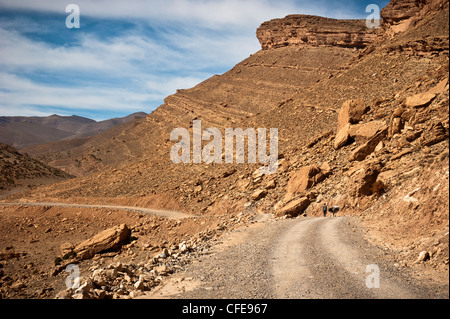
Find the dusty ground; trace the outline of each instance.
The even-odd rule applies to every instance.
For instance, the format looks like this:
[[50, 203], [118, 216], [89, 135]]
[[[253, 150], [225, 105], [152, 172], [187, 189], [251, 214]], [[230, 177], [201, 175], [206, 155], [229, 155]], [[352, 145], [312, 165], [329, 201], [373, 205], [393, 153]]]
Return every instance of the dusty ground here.
[[[132, 231], [132, 243], [123, 246], [120, 251], [101, 254], [79, 264], [82, 275], [89, 276], [94, 269], [119, 262], [134, 266], [147, 262], [166, 248], [173, 249], [181, 242], [198, 238], [207, 245], [189, 254], [175, 274], [165, 277], [152, 289], [138, 298], [393, 298], [448, 298], [448, 263], [438, 267], [429, 261], [418, 263], [407, 262], [396, 247], [389, 245], [389, 237], [378, 230], [388, 227], [379, 221], [372, 223], [359, 217], [321, 218], [314, 217], [279, 220], [273, 219], [271, 214], [261, 214], [250, 207], [240, 214], [214, 215], [176, 219], [120, 210], [64, 207], [0, 206], [0, 250], [3, 254], [1, 263], [0, 292], [3, 298], [54, 298], [59, 291], [64, 290], [67, 273], [54, 274], [56, 257], [61, 256], [60, 245], [65, 242], [78, 243], [105, 229], [125, 222]], [[380, 266], [387, 290], [368, 291], [358, 286], [366, 276], [364, 267], [374, 263]], [[391, 290], [392, 286], [398, 287], [393, 296]], [[388, 282], [401, 282], [397, 286]]]
[[[57, 257], [61, 256], [60, 245], [65, 242], [76, 244], [93, 236], [101, 231], [116, 225], [125, 223], [132, 231], [132, 239], [137, 241], [130, 249], [125, 249], [120, 253], [106, 254], [102, 260], [106, 262], [124, 258], [126, 260], [133, 259], [136, 263], [140, 260], [147, 260], [159, 253], [163, 247], [170, 247], [203, 231], [215, 229], [224, 222], [223, 218], [211, 216], [192, 218], [186, 218], [179, 220], [151, 215], [120, 210], [62, 207], [0, 206], [0, 249], [2, 260], [0, 260], [0, 295], [4, 298], [52, 298], [59, 290], [64, 289], [66, 274], [52, 275], [55, 268], [55, 261]], [[88, 270], [91, 261], [87, 261], [82, 264], [81, 269]]]

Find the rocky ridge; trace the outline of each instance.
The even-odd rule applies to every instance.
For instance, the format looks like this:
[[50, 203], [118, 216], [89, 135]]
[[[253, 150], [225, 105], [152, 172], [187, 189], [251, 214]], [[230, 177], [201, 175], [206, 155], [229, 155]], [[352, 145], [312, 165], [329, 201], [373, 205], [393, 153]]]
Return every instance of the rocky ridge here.
[[[60, 198], [78, 196], [89, 197], [95, 200], [107, 197], [111, 200], [118, 196], [138, 196], [140, 202], [151, 194], [170, 193], [179, 199], [180, 206], [193, 211], [210, 211], [222, 200], [246, 200], [264, 184], [277, 185], [264, 196], [260, 193], [259, 197], [265, 201], [275, 203], [282, 198], [289, 176], [293, 159], [306, 144], [312, 144], [336, 134], [341, 138], [334, 140], [334, 146], [338, 149], [350, 142], [356, 142], [360, 147], [352, 156], [360, 161], [377, 147], [386, 136], [391, 139], [395, 132], [404, 128], [405, 119], [393, 114], [398, 105], [412, 109], [404, 114], [414, 114], [418, 121], [427, 121], [429, 111], [436, 99], [432, 99], [419, 107], [409, 107], [412, 100], [423, 98], [414, 96], [427, 92], [421, 88], [440, 84], [441, 95], [445, 85], [445, 74], [448, 63], [448, 47], [415, 47], [410, 51], [401, 50], [397, 44], [415, 43], [423, 37], [422, 30], [429, 26], [427, 32], [435, 38], [448, 38], [445, 29], [448, 6], [446, 10], [436, 10], [434, 14], [423, 17], [421, 22], [392, 38], [379, 38], [376, 43], [352, 54], [345, 48], [307, 48], [292, 46], [260, 51], [244, 61], [222, 76], [216, 76], [189, 90], [182, 90], [166, 99], [166, 103], [148, 116], [146, 121], [122, 134], [120, 146], [126, 148], [127, 152], [118, 152], [118, 156], [139, 156], [139, 162], [125, 163], [122, 167], [103, 170], [98, 174], [85, 177], [85, 183], [93, 187], [77, 187], [76, 183], [68, 182], [69, 193], [63, 187], [45, 192]], [[201, 119], [205, 126], [230, 127], [279, 127], [280, 133], [280, 167], [275, 176], [261, 176], [257, 171], [257, 165], [218, 165], [170, 164], [169, 154], [172, 144], [167, 138], [172, 127], [190, 127], [194, 118]], [[342, 105], [351, 100], [357, 101], [376, 121], [355, 125], [351, 121], [345, 131], [341, 131], [338, 115]], [[317, 68], [310, 70], [303, 68], [286, 68], [288, 64], [304, 62], [308, 65], [325, 65], [337, 61], [335, 69]], [[258, 73], [266, 79], [262, 85], [253, 86]], [[446, 128], [445, 116], [439, 111], [436, 116], [445, 120], [442, 125], [444, 133]], [[305, 77], [298, 74], [313, 76], [309, 86], [305, 84]], [[98, 155], [98, 163], [102, 163], [105, 155]], [[247, 86], [238, 87], [237, 83], [252, 83]], [[296, 90], [294, 84], [303, 86], [301, 91]], [[283, 91], [275, 90], [283, 82]], [[147, 155], [146, 150], [150, 147], [153, 151]], [[327, 162], [326, 156], [319, 162]], [[247, 96], [248, 100], [236, 97]], [[135, 139], [140, 133], [143, 138]], [[160, 137], [150, 139], [152, 135]], [[445, 140], [445, 133], [440, 138]]]
[[[98, 122], [88, 118], [77, 116], [63, 116], [53, 115], [45, 117], [32, 117], [18, 116], [8, 117], [4, 116], [0, 117], [0, 142], [8, 144], [20, 149], [30, 146], [64, 140], [67, 144], [67, 140], [76, 139], [82, 139], [99, 133], [120, 124], [135, 120], [146, 116], [144, 112], [138, 112], [122, 118], [115, 118]], [[31, 147], [26, 152], [34, 151], [37, 147]], [[37, 148], [46, 148], [42, 145]]]
[[257, 30], [256, 34], [261, 44], [263, 50], [295, 45], [322, 46], [333, 46], [352, 48], [363, 48], [377, 37], [377, 33], [375, 29], [367, 29], [365, 20], [341, 20], [309, 15], [289, 15], [284, 18], [271, 20], [262, 24]]

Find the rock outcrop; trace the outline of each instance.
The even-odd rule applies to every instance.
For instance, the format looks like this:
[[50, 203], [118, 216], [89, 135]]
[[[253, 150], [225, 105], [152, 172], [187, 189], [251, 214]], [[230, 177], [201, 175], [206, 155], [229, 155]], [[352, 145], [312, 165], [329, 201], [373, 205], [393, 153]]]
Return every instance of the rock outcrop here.
[[75, 246], [73, 251], [78, 258], [85, 259], [93, 257], [97, 253], [104, 251], [117, 249], [128, 239], [130, 235], [130, 231], [124, 223], [115, 227], [107, 229], [103, 231], [91, 238], [86, 240]]
[[418, 0], [394, 0], [389, 3], [386, 7], [381, 10], [380, 14], [383, 19], [383, 21], [389, 24], [399, 23], [400, 21], [408, 19], [415, 15], [419, 12], [425, 1], [421, 0], [417, 1]]
[[[343, 146], [348, 142], [351, 137], [360, 136], [371, 137], [375, 134], [378, 129], [378, 125], [375, 123], [371, 125], [359, 126], [353, 126], [361, 120], [363, 115], [369, 110], [366, 104], [360, 99], [356, 100], [349, 100], [343, 103], [339, 112], [338, 117], [338, 122], [337, 133], [335, 139], [334, 146], [336, 150]], [[375, 130], [375, 132], [371, 132]]]
[[276, 210], [275, 215], [277, 217], [284, 217], [282, 216], [291, 217], [295, 217], [303, 213], [307, 207], [308, 207], [311, 202], [311, 200], [307, 197], [302, 197], [291, 201]]
[[263, 49], [268, 49], [294, 45], [334, 46], [353, 48], [363, 48], [376, 38], [376, 30], [366, 28], [365, 20], [341, 20], [309, 15], [289, 15], [281, 19], [274, 19], [263, 23], [257, 30], [256, 34], [260, 42]]
[[384, 140], [387, 134], [387, 127], [383, 127], [385, 128], [381, 130], [366, 142], [357, 148], [350, 154], [349, 159], [350, 161], [357, 160], [355, 161], [360, 161], [364, 160], [367, 156], [374, 152], [376, 148], [379, 144], [381, 142]]
[[384, 22], [390, 24], [397, 24], [403, 21], [411, 18], [420, 13], [425, 13], [431, 11], [435, 11], [441, 9], [445, 6], [448, 5], [448, 1], [440, 0], [392, 0], [388, 5], [381, 10], [380, 14]]
[[448, 7], [448, 1], [442, 0], [394, 0], [381, 10], [380, 14], [382, 18], [384, 27], [387, 31], [387, 35], [395, 34], [400, 32], [404, 32], [410, 28], [415, 26], [417, 22], [428, 16], [435, 14], [438, 10], [442, 10], [443, 8]]
[[325, 177], [320, 168], [315, 165], [309, 165], [304, 167], [297, 172], [292, 173], [291, 177], [288, 183], [286, 190], [286, 199], [290, 199], [293, 194], [297, 194], [305, 192], [308, 189], [321, 182]]

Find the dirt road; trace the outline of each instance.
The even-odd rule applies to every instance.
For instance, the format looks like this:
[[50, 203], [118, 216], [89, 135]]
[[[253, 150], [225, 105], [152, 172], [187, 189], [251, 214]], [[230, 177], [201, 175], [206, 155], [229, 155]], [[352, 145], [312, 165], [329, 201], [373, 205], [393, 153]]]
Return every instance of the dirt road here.
[[161, 210], [155, 209], [130, 206], [104, 205], [77, 204], [67, 203], [55, 203], [51, 202], [33, 203], [4, 203], [0, 202], [0, 205], [7, 206], [37, 206], [60, 207], [64, 207], [87, 208], [101, 208], [119, 210], [123, 210], [141, 213], [146, 214], [150, 214], [164, 217], [174, 219], [180, 219], [192, 217], [196, 217], [195, 216], [176, 211]]
[[388, 254], [382, 249], [369, 245], [355, 219], [348, 217], [324, 218], [311, 218], [275, 221], [270, 219], [232, 233], [219, 245], [214, 248], [188, 267], [185, 272], [175, 276], [166, 285], [145, 297], [152, 298], [284, 298], [322, 298], [381, 299], [394, 298], [448, 298], [448, 285], [442, 286], [413, 279], [407, 269], [395, 267]]

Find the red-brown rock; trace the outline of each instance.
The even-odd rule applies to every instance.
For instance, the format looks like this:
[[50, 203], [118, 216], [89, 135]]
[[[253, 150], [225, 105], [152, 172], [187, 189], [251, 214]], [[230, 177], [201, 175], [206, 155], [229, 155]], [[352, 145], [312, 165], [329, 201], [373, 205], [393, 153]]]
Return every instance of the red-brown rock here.
[[117, 249], [128, 239], [130, 235], [130, 231], [125, 224], [121, 224], [121, 225], [110, 228], [103, 231], [99, 233], [91, 238], [86, 240], [75, 246], [74, 251], [78, 258], [85, 259], [91, 258], [97, 253], [107, 250], [113, 249]]
[[278, 217], [286, 216], [291, 217], [295, 217], [303, 213], [309, 205], [311, 202], [309, 198], [307, 197], [300, 197], [302, 198], [295, 199], [289, 202], [285, 205], [283, 206], [275, 212], [275, 216]]
[[309, 165], [311, 166], [306, 166], [301, 169], [297, 172], [292, 175], [288, 183], [286, 191], [287, 191], [287, 194], [294, 194], [301, 193], [310, 188], [316, 184], [322, 181], [325, 177], [324, 175], [318, 167], [314, 165]]
[[351, 161], [355, 160], [360, 161], [364, 160], [368, 155], [372, 153], [380, 142], [386, 138], [387, 132], [387, 128], [385, 128], [370, 139], [365, 143], [353, 151], [350, 156], [349, 159]]
[[357, 124], [361, 120], [363, 115], [367, 112], [368, 108], [365, 104], [363, 100], [358, 99], [356, 100], [349, 100], [343, 103], [339, 112], [338, 117], [338, 131], [349, 123], [352, 124]]
[[366, 28], [365, 20], [341, 20], [309, 15], [289, 15], [281, 19], [274, 19], [263, 23], [257, 30], [257, 36], [263, 49], [268, 49], [294, 45], [337, 46], [362, 48], [372, 41], [376, 38], [375, 30]]

